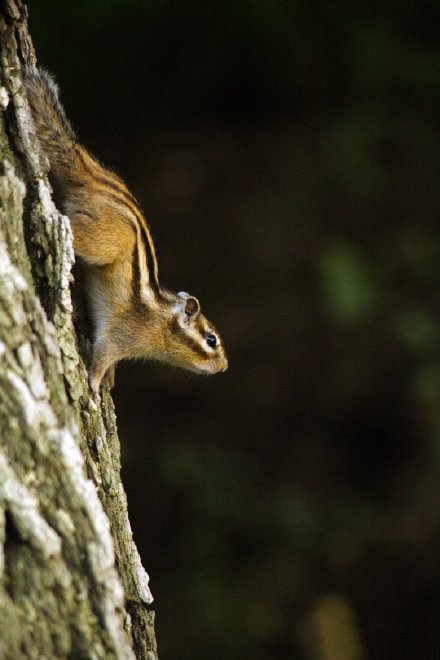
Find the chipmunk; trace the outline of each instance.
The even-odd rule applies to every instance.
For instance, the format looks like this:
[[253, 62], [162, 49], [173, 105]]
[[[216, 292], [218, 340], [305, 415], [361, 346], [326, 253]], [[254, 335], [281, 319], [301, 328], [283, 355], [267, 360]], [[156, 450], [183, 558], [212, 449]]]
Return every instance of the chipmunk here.
[[228, 363], [222, 340], [215, 328], [201, 313], [199, 300], [185, 292], [174, 294], [159, 285], [157, 258], [149, 226], [136, 200], [119, 177], [101, 165], [78, 141], [58, 97], [58, 88], [50, 75], [40, 69], [25, 69], [23, 78], [38, 137], [50, 164], [50, 176], [60, 193], [61, 209], [70, 218], [75, 253], [85, 263], [87, 295], [93, 328], [92, 360], [89, 369], [89, 385], [96, 396], [103, 380], [112, 388], [114, 384], [114, 367], [123, 358], [150, 358], [181, 367], [200, 374], [213, 374], [227, 369]]

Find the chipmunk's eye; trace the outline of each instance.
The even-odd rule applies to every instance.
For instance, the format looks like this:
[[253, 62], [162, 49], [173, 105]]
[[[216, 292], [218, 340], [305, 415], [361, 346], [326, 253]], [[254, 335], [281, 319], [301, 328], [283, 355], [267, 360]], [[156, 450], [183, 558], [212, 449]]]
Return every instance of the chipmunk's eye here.
[[215, 348], [217, 344], [217, 337], [213, 334], [208, 334], [206, 337], [206, 341], [209, 347], [210, 346], [211, 348]]

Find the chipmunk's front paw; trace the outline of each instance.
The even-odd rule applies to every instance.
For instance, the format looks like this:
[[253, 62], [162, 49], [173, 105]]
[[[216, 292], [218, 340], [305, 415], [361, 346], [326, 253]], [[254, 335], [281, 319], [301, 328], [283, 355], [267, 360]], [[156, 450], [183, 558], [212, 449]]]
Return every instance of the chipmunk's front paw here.
[[92, 358], [89, 370], [89, 385], [95, 397], [99, 396], [99, 389], [102, 381], [103, 382], [111, 387], [114, 385], [114, 361], [109, 350], [108, 344], [103, 338], [94, 345], [93, 350]]
[[95, 398], [99, 398], [100, 379], [95, 376], [94, 374], [90, 373], [88, 378], [89, 386]]
[[110, 390], [114, 387], [115, 383], [115, 365], [112, 365], [112, 366], [108, 368], [102, 380], [102, 383], [107, 386]]

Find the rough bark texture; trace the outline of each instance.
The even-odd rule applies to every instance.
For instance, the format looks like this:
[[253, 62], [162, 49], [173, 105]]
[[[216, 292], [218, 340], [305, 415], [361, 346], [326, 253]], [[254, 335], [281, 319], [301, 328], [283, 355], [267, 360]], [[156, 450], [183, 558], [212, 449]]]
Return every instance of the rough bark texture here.
[[0, 457], [0, 658], [157, 658], [148, 580], [132, 538], [125, 493], [120, 478], [119, 446], [112, 399], [106, 391], [99, 406], [91, 397], [74, 327], [70, 286], [73, 254], [69, 221], [55, 209], [46, 175], [48, 166], [40, 150], [21, 83], [21, 63], [35, 64], [35, 57], [26, 22], [27, 10], [20, 0], [0, 1]]

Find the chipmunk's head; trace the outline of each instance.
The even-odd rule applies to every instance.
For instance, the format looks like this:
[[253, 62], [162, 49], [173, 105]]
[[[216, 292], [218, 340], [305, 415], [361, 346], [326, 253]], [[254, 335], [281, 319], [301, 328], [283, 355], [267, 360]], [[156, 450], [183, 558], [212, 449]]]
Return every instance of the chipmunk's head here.
[[172, 314], [166, 339], [167, 359], [174, 364], [197, 373], [206, 375], [226, 371], [228, 363], [222, 340], [219, 334], [214, 327], [200, 312], [200, 305], [197, 299], [184, 292], [180, 292], [175, 297], [172, 307]]

